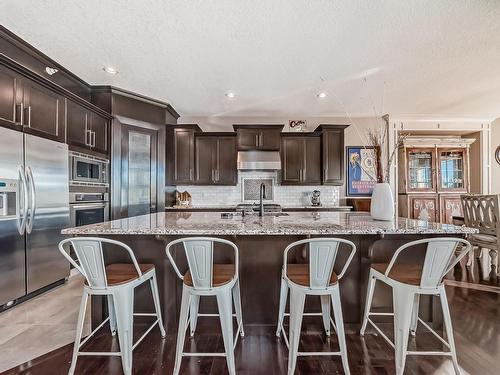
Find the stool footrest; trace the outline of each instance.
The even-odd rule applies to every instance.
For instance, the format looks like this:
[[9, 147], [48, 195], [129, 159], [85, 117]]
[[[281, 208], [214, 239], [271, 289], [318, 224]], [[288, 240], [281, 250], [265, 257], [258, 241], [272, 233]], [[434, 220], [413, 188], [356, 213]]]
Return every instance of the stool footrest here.
[[332, 356], [341, 355], [341, 352], [339, 351], [335, 351], [337, 352], [297, 352], [297, 356]]
[[182, 355], [184, 357], [226, 357], [226, 353], [219, 352], [213, 353], [206, 353], [188, 352], [183, 352]]

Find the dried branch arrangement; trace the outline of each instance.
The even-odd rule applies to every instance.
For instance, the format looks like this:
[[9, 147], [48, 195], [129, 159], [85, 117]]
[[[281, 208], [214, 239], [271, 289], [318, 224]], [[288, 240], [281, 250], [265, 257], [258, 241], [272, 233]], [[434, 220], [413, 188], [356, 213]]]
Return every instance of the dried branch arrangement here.
[[403, 145], [404, 141], [410, 134], [399, 134], [392, 150], [390, 150], [387, 164], [383, 167], [382, 160], [382, 153], [387, 141], [387, 127], [385, 126], [376, 130], [372, 129], [366, 130], [367, 146], [373, 147], [375, 156], [374, 160], [376, 175], [376, 181], [379, 183], [389, 183], [390, 177], [391, 167], [398, 149]]

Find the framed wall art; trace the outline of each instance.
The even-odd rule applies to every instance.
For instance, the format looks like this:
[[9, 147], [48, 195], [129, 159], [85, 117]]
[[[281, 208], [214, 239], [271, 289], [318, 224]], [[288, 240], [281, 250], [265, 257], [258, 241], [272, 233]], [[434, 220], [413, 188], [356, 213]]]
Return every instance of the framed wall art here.
[[346, 146], [346, 174], [347, 178], [346, 183], [346, 196], [361, 196], [366, 197], [372, 195], [373, 189], [376, 183], [375, 157], [374, 148], [367, 146]]

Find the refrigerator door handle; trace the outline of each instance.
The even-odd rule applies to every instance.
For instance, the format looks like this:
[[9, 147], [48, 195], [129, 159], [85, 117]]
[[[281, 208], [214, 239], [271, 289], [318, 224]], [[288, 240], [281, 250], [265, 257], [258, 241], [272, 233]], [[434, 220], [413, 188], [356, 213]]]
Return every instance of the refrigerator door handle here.
[[[21, 164], [18, 168], [18, 172], [21, 183], [21, 185], [23, 192], [23, 201], [24, 199], [23, 206], [22, 217], [20, 216], [18, 220], [18, 230], [20, 235], [23, 235], [25, 233], [27, 218], [29, 201], [28, 200], [28, 190], [26, 177], [24, 169]], [[18, 206], [20, 203], [20, 197], [18, 197]], [[20, 212], [20, 210], [17, 211]]]
[[29, 183], [30, 187], [29, 190], [31, 197], [31, 211], [27, 223], [26, 231], [29, 235], [32, 231], [35, 217], [36, 205], [36, 194], [34, 181], [33, 174], [32, 170], [30, 166], [27, 166], [26, 168], [28, 179], [27, 179]]

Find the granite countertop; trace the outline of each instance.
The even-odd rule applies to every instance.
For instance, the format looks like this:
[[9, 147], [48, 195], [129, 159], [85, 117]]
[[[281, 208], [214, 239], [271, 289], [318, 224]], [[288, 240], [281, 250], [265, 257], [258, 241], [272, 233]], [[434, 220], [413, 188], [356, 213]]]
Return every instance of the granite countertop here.
[[90, 225], [66, 229], [61, 232], [67, 235], [221, 235], [342, 235], [351, 234], [355, 235], [364, 234], [453, 234], [476, 233], [475, 229], [445, 224], [433, 223], [405, 218], [398, 218], [393, 222], [375, 221], [367, 213], [357, 212], [300, 212], [289, 212], [287, 216], [267, 216], [248, 215], [244, 217], [235, 214], [232, 219], [221, 219], [221, 212], [164, 212], [128, 218]]
[[[341, 210], [352, 209], [352, 206], [342, 205], [332, 206], [334, 205], [323, 205], [319, 206], [305, 205], [301, 205], [297, 206], [281, 206], [282, 210], [297, 209], [306, 210], [311, 209], [309, 210], [326, 209], [337, 209]], [[174, 210], [209, 210], [213, 209], [220, 210], [236, 210], [236, 206], [232, 205], [230, 206], [226, 206], [220, 205], [222, 206], [193, 206], [189, 207], [167, 206], [165, 207], [165, 211]]]

